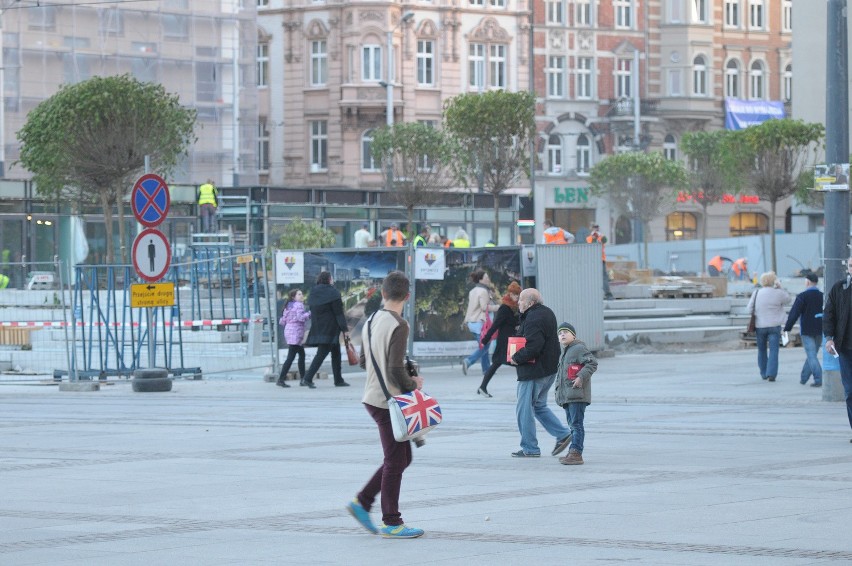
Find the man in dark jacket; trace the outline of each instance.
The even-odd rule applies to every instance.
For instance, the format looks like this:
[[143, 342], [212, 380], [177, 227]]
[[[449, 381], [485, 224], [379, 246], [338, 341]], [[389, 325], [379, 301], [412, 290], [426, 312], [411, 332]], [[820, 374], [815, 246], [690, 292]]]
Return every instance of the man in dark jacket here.
[[827, 296], [823, 316], [823, 333], [826, 339], [826, 351], [830, 354], [839, 356], [839, 360], [841, 379], [845, 394], [848, 419], [852, 428], [852, 315], [852, 271], [852, 258], [848, 258], [847, 263], [847, 276], [833, 285]]
[[322, 271], [317, 278], [317, 284], [311, 291], [306, 303], [311, 310], [311, 327], [305, 345], [317, 347], [317, 352], [311, 364], [300, 385], [315, 388], [313, 379], [327, 355], [331, 352], [332, 369], [335, 386], [350, 386], [342, 379], [341, 354], [339, 338], [341, 332], [348, 338], [348, 328], [344, 313], [341, 294], [333, 285], [332, 275], [328, 272]]
[[539, 421], [548, 433], [558, 439], [551, 455], [557, 455], [567, 447], [571, 439], [570, 429], [566, 428], [547, 406], [548, 393], [555, 380], [560, 352], [560, 347], [557, 336], [557, 324], [554, 312], [543, 304], [540, 293], [535, 288], [527, 288], [520, 293], [519, 308], [521, 315], [519, 334], [526, 339], [526, 344], [513, 355], [511, 363], [517, 366], [517, 401], [516, 412], [519, 431], [521, 435], [521, 450], [512, 453], [512, 457], [539, 457], [541, 453], [536, 436], [535, 420]]
[[814, 381], [811, 387], [820, 387], [822, 383], [822, 369], [819, 362], [818, 355], [822, 339], [823, 294], [818, 287], [818, 276], [812, 272], [807, 272], [806, 277], [806, 289], [797, 296], [789, 314], [783, 332], [789, 332], [800, 316], [800, 330], [803, 346], [807, 356], [801, 371], [800, 382], [803, 386], [813, 374]]

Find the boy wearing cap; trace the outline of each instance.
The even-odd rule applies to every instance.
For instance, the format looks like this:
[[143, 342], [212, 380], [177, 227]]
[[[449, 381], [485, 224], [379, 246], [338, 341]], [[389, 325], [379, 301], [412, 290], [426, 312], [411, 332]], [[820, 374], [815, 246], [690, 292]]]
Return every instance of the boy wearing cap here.
[[783, 330], [789, 332], [800, 317], [800, 332], [803, 346], [807, 357], [800, 374], [800, 384], [805, 385], [813, 374], [812, 387], [822, 387], [822, 369], [819, 362], [818, 353], [822, 340], [823, 294], [818, 287], [818, 276], [812, 272], [808, 272], [805, 276], [806, 280], [806, 288], [802, 293], [798, 294], [792, 307]]
[[558, 328], [558, 339], [563, 348], [557, 369], [555, 395], [557, 404], [565, 409], [567, 421], [572, 433], [572, 438], [568, 454], [558, 460], [565, 465], [580, 465], [584, 463], [582, 456], [584, 445], [584, 410], [591, 402], [591, 376], [596, 371], [598, 363], [596, 358], [584, 343], [576, 338], [576, 331], [573, 325], [568, 322], [562, 322]]

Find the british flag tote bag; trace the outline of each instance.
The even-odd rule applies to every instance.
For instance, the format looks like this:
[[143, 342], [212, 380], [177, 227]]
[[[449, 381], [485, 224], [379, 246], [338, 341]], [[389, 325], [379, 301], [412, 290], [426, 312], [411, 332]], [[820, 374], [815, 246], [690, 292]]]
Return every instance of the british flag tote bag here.
[[419, 390], [409, 392], [394, 396], [388, 399], [388, 404], [395, 441], [402, 442], [420, 437], [442, 422], [441, 408], [436, 400], [427, 394]]

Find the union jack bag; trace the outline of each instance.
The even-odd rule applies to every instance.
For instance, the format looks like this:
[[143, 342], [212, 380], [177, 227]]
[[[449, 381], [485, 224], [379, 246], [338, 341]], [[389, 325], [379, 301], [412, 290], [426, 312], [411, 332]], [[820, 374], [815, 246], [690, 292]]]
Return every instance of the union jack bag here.
[[388, 398], [388, 403], [395, 440], [402, 442], [420, 437], [442, 422], [441, 408], [436, 400], [427, 394], [419, 390], [415, 390]]

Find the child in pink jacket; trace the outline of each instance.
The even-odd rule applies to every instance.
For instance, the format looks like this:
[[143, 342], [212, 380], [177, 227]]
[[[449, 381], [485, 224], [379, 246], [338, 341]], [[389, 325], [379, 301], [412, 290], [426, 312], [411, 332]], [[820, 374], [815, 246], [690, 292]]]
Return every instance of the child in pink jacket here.
[[284, 329], [284, 337], [288, 347], [288, 356], [282, 367], [276, 385], [283, 387], [290, 387], [284, 382], [294, 360], [298, 354], [298, 367], [301, 380], [305, 375], [305, 351], [303, 346], [305, 333], [305, 324], [312, 314], [304, 307], [304, 295], [300, 289], [294, 289], [288, 292], [288, 299], [284, 306], [279, 323]]

